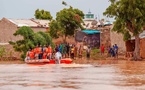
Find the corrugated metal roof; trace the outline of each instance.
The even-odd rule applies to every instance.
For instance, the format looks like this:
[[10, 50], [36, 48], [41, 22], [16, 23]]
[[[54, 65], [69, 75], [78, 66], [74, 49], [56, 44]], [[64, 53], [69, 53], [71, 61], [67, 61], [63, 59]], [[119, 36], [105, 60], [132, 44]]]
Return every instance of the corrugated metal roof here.
[[48, 23], [51, 21], [47, 20], [43, 20], [31, 19], [7, 19], [10, 21], [15, 24], [19, 27], [25, 26], [34, 27], [48, 27]]
[[33, 27], [37, 27], [38, 24], [37, 24], [29, 19], [9, 19], [12, 23], [16, 24], [18, 27], [27, 26]]
[[48, 24], [51, 22], [48, 20], [43, 20], [33, 19], [34, 21], [44, 26], [44, 27], [48, 27]]

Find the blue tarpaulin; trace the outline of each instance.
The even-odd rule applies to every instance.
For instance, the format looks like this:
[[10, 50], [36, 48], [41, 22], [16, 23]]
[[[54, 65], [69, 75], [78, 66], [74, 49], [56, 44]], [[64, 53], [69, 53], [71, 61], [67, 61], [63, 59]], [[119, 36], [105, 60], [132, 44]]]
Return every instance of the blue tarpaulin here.
[[98, 30], [82, 30], [82, 32], [85, 32], [87, 34], [99, 34], [101, 32]]

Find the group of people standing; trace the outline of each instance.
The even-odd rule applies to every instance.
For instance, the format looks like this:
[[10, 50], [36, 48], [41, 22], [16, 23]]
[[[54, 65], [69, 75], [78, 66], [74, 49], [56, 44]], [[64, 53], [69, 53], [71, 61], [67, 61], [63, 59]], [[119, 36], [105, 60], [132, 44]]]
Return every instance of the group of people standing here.
[[[107, 49], [107, 55], [111, 57], [118, 57], [118, 49], [119, 49], [117, 45], [118, 44], [115, 44], [111, 47], [110, 45]], [[105, 51], [105, 47], [103, 43], [100, 48], [101, 54], [102, 55], [103, 55]]]
[[[84, 50], [86, 50], [86, 58], [88, 59], [90, 58], [91, 48], [92, 47], [88, 46], [85, 49], [84, 47], [82, 44], [78, 45], [76, 44], [62, 43], [58, 45], [57, 45], [53, 48], [52, 49], [51, 45], [46, 46], [44, 45], [45, 46], [38, 45], [33, 49], [29, 49], [29, 50], [26, 54], [26, 60], [41, 59], [49, 59], [49, 60], [53, 59], [57, 59], [57, 61], [58, 61], [63, 58], [67, 58], [76, 59], [77, 57], [81, 59], [82, 59], [83, 54]], [[114, 44], [111, 48], [110, 45], [107, 49], [106, 47], [107, 51], [107, 55], [113, 57], [118, 57], [118, 48], [117, 44]], [[105, 47], [103, 43], [100, 47], [101, 56], [102, 55], [105, 53]]]
[[45, 46], [38, 45], [33, 49], [29, 49], [26, 54], [26, 60], [41, 59], [50, 59], [48, 60], [56, 58], [58, 55], [55, 55], [57, 52], [60, 52], [61, 55], [58, 56], [61, 56], [61, 58], [69, 58], [76, 59], [77, 55], [78, 57], [82, 57], [82, 53], [83, 47], [80, 45], [79, 47], [74, 44], [64, 43], [59, 43], [61, 44], [56, 44], [56, 45], [53, 49], [50, 44], [49, 46], [43, 45]]
[[58, 45], [57, 46], [56, 44], [55, 51], [59, 51], [62, 55], [63, 58], [69, 58], [76, 59], [77, 56], [81, 58], [82, 57], [82, 53], [83, 47], [81, 45], [77, 46], [76, 44], [62, 43]]

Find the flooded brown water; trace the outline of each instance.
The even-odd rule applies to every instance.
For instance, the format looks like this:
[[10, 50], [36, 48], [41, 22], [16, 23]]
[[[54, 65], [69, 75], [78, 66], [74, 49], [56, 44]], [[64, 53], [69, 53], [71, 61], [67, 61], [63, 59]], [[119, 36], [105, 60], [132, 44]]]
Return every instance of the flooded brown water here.
[[37, 65], [17, 64], [0, 64], [0, 90], [145, 90], [145, 62], [143, 61], [135, 61], [137, 62], [129, 61], [120, 61], [122, 62], [117, 62], [113, 64], [103, 64], [95, 65], [95, 66], [91, 64], [79, 64], [63, 65], [65, 64], [59, 65]]

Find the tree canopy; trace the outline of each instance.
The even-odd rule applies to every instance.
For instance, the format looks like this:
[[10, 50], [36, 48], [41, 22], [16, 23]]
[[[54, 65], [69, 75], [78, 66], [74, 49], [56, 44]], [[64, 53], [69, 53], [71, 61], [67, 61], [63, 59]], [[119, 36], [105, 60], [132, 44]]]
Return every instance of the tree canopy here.
[[49, 45], [49, 44], [53, 46], [52, 40], [49, 34], [44, 32], [39, 31], [39, 32], [36, 33], [34, 32], [33, 31], [30, 27], [24, 26], [20, 28], [13, 34], [16, 36], [20, 35], [20, 36], [24, 37], [22, 39], [15, 42], [10, 42], [10, 44], [12, 44], [15, 50], [15, 51], [22, 52], [22, 56], [21, 56], [24, 60], [27, 51], [30, 49], [32, 49], [37, 45], [43, 45], [41, 46], [45, 45]]
[[43, 9], [41, 10], [38, 9], [36, 10], [34, 15], [36, 19], [41, 19], [46, 20], [44, 19], [48, 20], [52, 20], [53, 17], [51, 15], [49, 11], [44, 11]]
[[53, 20], [50, 24], [50, 34], [52, 37], [56, 37], [54, 38], [61, 36], [59, 35], [64, 35], [65, 39], [69, 34], [70, 36], [74, 35], [74, 31], [78, 28], [83, 28], [81, 24], [82, 23], [83, 23], [84, 14], [81, 10], [77, 9], [74, 9], [74, 8], [70, 6], [69, 8], [65, 8], [57, 13], [56, 16], [56, 20]]
[[135, 36], [135, 43], [134, 58], [138, 59], [140, 55], [139, 54], [139, 34], [143, 31], [143, 27], [145, 24], [145, 11], [144, 13], [145, 7], [145, 0], [108, 0], [112, 3], [111, 4], [106, 10], [103, 14], [109, 17], [113, 17], [115, 18], [115, 22], [114, 25], [113, 30], [119, 33], [122, 33], [124, 36], [124, 40], [128, 40], [132, 37], [130, 36]]

